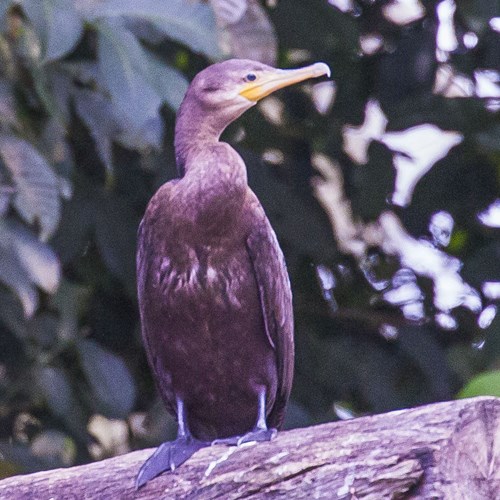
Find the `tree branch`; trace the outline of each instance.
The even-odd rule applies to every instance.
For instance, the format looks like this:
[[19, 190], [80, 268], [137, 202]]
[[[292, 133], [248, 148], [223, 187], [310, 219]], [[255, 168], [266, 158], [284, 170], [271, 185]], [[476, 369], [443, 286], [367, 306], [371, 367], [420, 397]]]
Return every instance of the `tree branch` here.
[[235, 447], [216, 446], [200, 450], [174, 473], [165, 473], [149, 483], [138, 492], [134, 492], [134, 480], [140, 466], [153, 450], [142, 450], [92, 464], [8, 478], [0, 482], [0, 498], [33, 499], [133, 499], [182, 498], [223, 499], [280, 497], [287, 498], [368, 499], [399, 498], [494, 499], [500, 490], [500, 398], [483, 397], [433, 404], [427, 406], [278, 433], [278, 437], [270, 443], [251, 444]]

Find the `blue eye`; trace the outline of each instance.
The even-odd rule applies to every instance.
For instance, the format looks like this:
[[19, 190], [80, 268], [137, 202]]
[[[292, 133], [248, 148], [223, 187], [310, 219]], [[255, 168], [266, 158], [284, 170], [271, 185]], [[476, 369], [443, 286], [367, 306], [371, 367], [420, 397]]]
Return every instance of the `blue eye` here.
[[256, 76], [255, 74], [251, 73], [247, 75], [246, 78], [249, 81], [255, 81], [257, 77]]

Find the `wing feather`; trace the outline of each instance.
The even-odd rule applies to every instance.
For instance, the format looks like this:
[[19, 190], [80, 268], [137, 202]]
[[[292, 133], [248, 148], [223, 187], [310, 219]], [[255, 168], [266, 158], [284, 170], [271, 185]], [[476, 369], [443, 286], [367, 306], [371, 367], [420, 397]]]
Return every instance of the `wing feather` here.
[[292, 297], [290, 283], [283, 254], [275, 234], [258, 200], [255, 198], [252, 204], [252, 228], [247, 239], [247, 246], [258, 286], [260, 298], [267, 336], [271, 345], [275, 350], [277, 358], [278, 372], [278, 391], [275, 404], [269, 417], [269, 426], [280, 427], [283, 421], [285, 408], [292, 386], [294, 357], [293, 319]]

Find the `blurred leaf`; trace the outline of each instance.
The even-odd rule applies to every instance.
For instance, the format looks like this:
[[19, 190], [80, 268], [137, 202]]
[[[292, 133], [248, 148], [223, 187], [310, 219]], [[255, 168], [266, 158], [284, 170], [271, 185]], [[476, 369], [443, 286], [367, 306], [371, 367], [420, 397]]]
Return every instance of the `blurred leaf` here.
[[45, 351], [53, 349], [57, 341], [57, 333], [58, 319], [53, 313], [44, 311], [38, 314], [27, 323], [27, 334], [30, 343]]
[[[0, 480], [8, 477], [20, 474], [24, 471], [16, 464], [10, 461], [4, 460], [2, 455], [0, 458]], [[1, 24], [1, 17], [0, 22]]]
[[92, 390], [93, 403], [96, 411], [100, 412], [108, 418], [126, 418], [133, 407], [136, 395], [135, 382], [125, 364], [121, 358], [100, 346], [96, 341], [86, 339], [82, 339], [77, 344], [81, 365]]
[[72, 51], [81, 37], [83, 32], [83, 22], [75, 8], [73, 0], [22, 0], [22, 5], [25, 12], [41, 38], [44, 50], [43, 60], [48, 61], [60, 58]]
[[487, 244], [483, 245], [474, 253], [468, 256], [464, 263], [463, 273], [464, 278], [476, 287], [480, 287], [483, 282], [496, 282], [500, 281], [500, 242], [495, 240]]
[[43, 366], [36, 369], [36, 378], [37, 384], [41, 393], [44, 397], [53, 414], [66, 420], [73, 418], [77, 403], [72, 390], [71, 383], [67, 375], [66, 371], [61, 368], [49, 366]]
[[489, 396], [500, 397], [500, 370], [495, 370], [497, 371], [485, 372], [477, 375], [463, 387], [457, 396], [459, 398], [468, 398], [478, 396]]
[[49, 293], [54, 293], [58, 287], [61, 273], [59, 261], [52, 249], [47, 245], [37, 239], [34, 234], [16, 221], [11, 219], [5, 220], [0, 220], [0, 247], [11, 252], [11, 255], [15, 256], [33, 283], [37, 285], [45, 291]]
[[476, 139], [479, 145], [487, 152], [500, 152], [500, 124], [495, 124], [497, 125], [492, 126], [485, 130], [481, 130], [476, 136]]
[[100, 78], [104, 86], [110, 94], [114, 109], [114, 113], [119, 120], [126, 134], [138, 136], [147, 145], [158, 145], [160, 138], [155, 130], [151, 130], [159, 120], [158, 112], [161, 104], [161, 99], [149, 83], [151, 80], [144, 50], [132, 33], [119, 23], [100, 20], [96, 26], [99, 32], [98, 49]]
[[113, 171], [112, 148], [112, 140], [117, 134], [119, 129], [113, 116], [111, 102], [99, 93], [84, 89], [78, 89], [74, 95], [76, 109], [80, 117], [87, 127], [95, 143], [97, 151], [101, 160], [109, 172]]
[[16, 137], [8, 135], [0, 135], [0, 155], [11, 175], [17, 189], [14, 200], [15, 206], [23, 218], [30, 224], [37, 222], [40, 226], [40, 235], [42, 240], [47, 240], [55, 231], [59, 222], [60, 214], [59, 181], [44, 157], [29, 143]]
[[476, 32], [481, 32], [486, 29], [491, 18], [498, 17], [500, 13], [500, 0], [462, 0], [457, 3], [457, 9], [465, 21], [469, 28]]
[[336, 245], [331, 231], [331, 227], [325, 215], [312, 197], [304, 199], [278, 178], [274, 176], [272, 170], [264, 165], [258, 156], [250, 151], [238, 148], [239, 153], [247, 165], [249, 184], [256, 194], [264, 207], [281, 242], [286, 245], [289, 250], [287, 257], [292, 257], [292, 252], [296, 252], [294, 258], [306, 256], [318, 261], [327, 261], [336, 255]]
[[12, 195], [14, 190], [7, 186], [2, 186], [0, 183], [0, 216], [4, 216], [8, 210], [10, 206]]
[[257, 0], [210, 0], [221, 30], [221, 44], [225, 53], [237, 58], [256, 60], [269, 65], [275, 66], [277, 62], [277, 36], [265, 10]]
[[38, 293], [27, 273], [23, 268], [16, 257], [10, 251], [0, 247], [0, 281], [14, 292], [20, 300], [23, 306], [24, 316], [31, 317], [34, 313], [38, 305]]
[[189, 84], [185, 76], [178, 70], [166, 64], [149, 52], [145, 51], [146, 57], [144, 61], [148, 68], [148, 75], [150, 79], [150, 83], [162, 100], [174, 110], [178, 109], [183, 99]]
[[90, 189], [85, 190], [81, 189], [76, 192], [72, 199], [63, 205], [63, 209], [62, 218], [56, 233], [51, 241], [53, 247], [62, 263], [66, 264], [70, 262], [83, 254], [89, 242], [95, 223], [95, 215], [100, 202]]
[[[9, 464], [14, 464], [24, 473], [30, 473], [40, 471], [45, 468], [43, 462], [36, 457], [34, 457], [28, 445], [16, 443], [11, 440], [2, 439], [0, 442], [0, 456], [2, 460], [8, 462]], [[11, 469], [12, 465], [9, 466]]]
[[[27, 326], [23, 309], [23, 305], [13, 293], [0, 289], [0, 318], [4, 325], [19, 338], [26, 338], [27, 330]], [[3, 260], [3, 255], [0, 249], [0, 262]], [[0, 269], [3, 265], [0, 263]], [[0, 276], [0, 281], [3, 281], [1, 277]]]
[[[394, 189], [396, 176], [396, 172], [392, 164], [392, 156], [390, 151], [383, 145], [377, 142], [372, 142], [368, 148], [369, 158], [367, 165], [356, 166], [353, 173], [354, 182], [357, 188], [356, 195], [353, 199], [353, 207], [356, 213], [369, 220], [377, 218], [382, 212], [388, 208], [387, 200]], [[365, 196], [369, 192], [370, 196]]]
[[123, 199], [116, 197], [103, 199], [96, 221], [96, 236], [98, 248], [106, 265], [113, 275], [120, 279], [131, 296], [135, 296], [135, 267], [136, 235], [139, 222], [139, 218]]
[[90, 19], [103, 17], [108, 18], [120, 16], [125, 16], [149, 20], [158, 29], [162, 31], [165, 35], [186, 45], [194, 51], [204, 54], [213, 59], [219, 58], [220, 54], [217, 43], [215, 20], [212, 11], [209, 6], [203, 3], [183, 0], [172, 0], [161, 2], [154, 0], [143, 0], [139, 3], [135, 0], [106, 0], [89, 11], [88, 15]]
[[0, 122], [7, 126], [18, 126], [17, 113], [15, 100], [12, 85], [8, 82], [0, 78]]
[[64, 433], [54, 429], [50, 429], [42, 432], [35, 437], [31, 443], [31, 451], [33, 455], [41, 460], [50, 468], [66, 467], [73, 464], [76, 456], [76, 449], [75, 444], [71, 438]]
[[59, 321], [57, 329], [58, 339], [66, 341], [76, 338], [78, 331], [78, 324], [79, 316], [85, 311], [91, 290], [89, 287], [71, 283], [63, 279], [56, 294], [51, 297], [51, 305], [59, 311]]

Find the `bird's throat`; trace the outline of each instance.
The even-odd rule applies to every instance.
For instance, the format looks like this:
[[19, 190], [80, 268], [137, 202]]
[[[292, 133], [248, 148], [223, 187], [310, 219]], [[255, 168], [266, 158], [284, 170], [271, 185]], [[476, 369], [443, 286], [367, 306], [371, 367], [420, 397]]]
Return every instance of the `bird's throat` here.
[[214, 118], [205, 112], [192, 102], [185, 106], [185, 100], [179, 110], [177, 117], [175, 131], [175, 151], [177, 168], [180, 175], [183, 177], [189, 167], [187, 159], [190, 154], [195, 153], [218, 142], [221, 135], [225, 127], [220, 125]]

